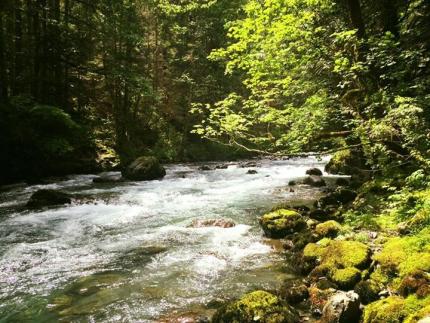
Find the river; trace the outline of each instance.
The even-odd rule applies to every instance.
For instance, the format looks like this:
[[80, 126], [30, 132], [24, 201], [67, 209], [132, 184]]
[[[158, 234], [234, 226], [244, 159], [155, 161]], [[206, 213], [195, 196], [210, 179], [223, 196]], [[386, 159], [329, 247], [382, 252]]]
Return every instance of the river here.
[[[78, 175], [43, 185], [23, 185], [4, 189], [0, 194], [0, 322], [153, 322], [177, 313], [210, 311], [212, 304], [236, 297], [249, 290], [275, 288], [292, 275], [284, 266], [282, 254], [263, 236], [258, 224], [258, 216], [278, 202], [288, 199], [307, 199], [315, 195], [316, 190], [308, 189], [291, 192], [287, 188], [288, 181], [303, 176], [309, 167], [323, 167], [325, 161], [312, 158], [300, 158], [280, 161], [258, 160], [257, 174], [246, 174], [248, 169], [233, 163], [226, 169], [207, 171], [198, 170], [198, 164], [180, 164], [167, 166], [167, 176], [161, 181], [96, 184], [92, 182], [96, 175]], [[82, 196], [81, 202], [66, 206], [36, 211], [27, 210], [24, 206], [32, 193], [41, 188], [57, 189]], [[210, 227], [196, 228], [189, 227], [194, 219], [232, 219], [237, 225], [231, 228]]]

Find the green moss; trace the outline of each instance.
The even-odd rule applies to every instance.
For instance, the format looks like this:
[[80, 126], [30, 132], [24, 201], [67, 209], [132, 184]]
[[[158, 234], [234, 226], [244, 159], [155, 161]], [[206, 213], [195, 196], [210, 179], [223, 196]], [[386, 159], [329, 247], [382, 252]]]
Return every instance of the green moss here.
[[326, 165], [325, 170], [330, 173], [335, 174], [349, 174], [351, 173], [351, 169], [349, 165], [350, 165], [352, 160], [353, 160], [351, 151], [347, 149], [345, 149], [334, 154], [328, 164]]
[[353, 267], [360, 268], [364, 267], [369, 262], [370, 251], [368, 247], [362, 243], [355, 241], [332, 241], [327, 246], [323, 246], [313, 243], [308, 244], [305, 248], [303, 252], [304, 257], [310, 259], [315, 258], [319, 258], [321, 264], [330, 265], [334, 267], [342, 269], [343, 268]]
[[406, 323], [417, 323], [421, 320], [425, 318], [430, 318], [430, 305], [423, 308], [407, 317], [407, 319], [403, 322]]
[[292, 210], [281, 209], [276, 211], [268, 213], [264, 215], [260, 218], [260, 223], [266, 235], [267, 236], [273, 238], [284, 238], [288, 234], [298, 231], [302, 230], [306, 227], [306, 223], [300, 214]]
[[321, 257], [321, 263], [331, 263], [335, 265], [339, 268], [343, 268], [352, 267], [361, 268], [365, 266], [369, 261], [370, 251], [368, 247], [362, 243], [355, 241], [332, 241], [324, 250]]
[[337, 222], [333, 220], [331, 220], [317, 225], [315, 229], [315, 232], [318, 236], [323, 237], [331, 237], [333, 238], [337, 236], [342, 229], [342, 226]]
[[381, 265], [383, 271], [390, 273], [397, 273], [401, 278], [414, 271], [419, 270], [430, 271], [430, 228], [427, 228], [415, 235], [411, 236], [391, 238], [385, 243], [382, 251], [374, 257]]
[[363, 323], [398, 323], [403, 321], [408, 315], [405, 309], [405, 300], [402, 298], [396, 296], [392, 296], [385, 299], [374, 302], [366, 306], [364, 312], [363, 319]]
[[385, 285], [389, 282], [389, 278], [388, 275], [385, 274], [379, 266], [370, 276], [371, 279], [377, 283], [381, 285]]
[[360, 281], [361, 277], [360, 271], [357, 269], [353, 267], [347, 267], [349, 268], [335, 270], [331, 277], [330, 277], [332, 281], [338, 285], [341, 289], [348, 290], [352, 288]]
[[321, 257], [325, 249], [325, 247], [315, 243], [311, 243], [307, 244], [303, 251], [303, 256], [308, 259], [315, 259]]
[[405, 299], [397, 296], [391, 296], [385, 299], [374, 302], [366, 306], [365, 309], [363, 319], [363, 323], [395, 323], [402, 322], [406, 319], [411, 321], [413, 316], [423, 310], [430, 305], [430, 297], [422, 299], [417, 298], [416, 295], [411, 295]]
[[276, 323], [290, 323], [297, 322], [298, 318], [294, 311], [289, 306], [274, 295], [264, 291], [256, 291], [245, 295], [239, 300], [223, 307], [218, 310], [213, 317], [212, 322], [217, 323], [232, 323], [253, 322]]

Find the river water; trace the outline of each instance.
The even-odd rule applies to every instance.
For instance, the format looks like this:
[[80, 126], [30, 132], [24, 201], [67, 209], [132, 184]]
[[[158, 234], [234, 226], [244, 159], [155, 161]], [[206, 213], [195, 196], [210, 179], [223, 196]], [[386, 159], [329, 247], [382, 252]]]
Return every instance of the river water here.
[[[203, 313], [218, 301], [234, 298], [250, 290], [275, 288], [292, 275], [285, 269], [282, 256], [263, 235], [258, 225], [258, 216], [278, 202], [288, 199], [306, 199], [315, 195], [316, 191], [309, 189], [291, 192], [286, 188], [288, 181], [303, 176], [309, 167], [323, 167], [325, 161], [311, 158], [280, 161], [259, 161], [258, 174], [246, 175], [247, 169], [233, 163], [227, 168], [201, 172], [196, 164], [167, 165], [167, 175], [162, 181], [93, 184], [92, 180], [97, 175], [80, 175], [44, 185], [18, 186], [0, 192], [0, 322], [153, 322], [183, 312]], [[24, 206], [32, 193], [41, 188], [58, 189], [82, 196], [80, 203], [37, 211], [26, 210]], [[231, 228], [210, 227], [200, 228], [189, 227], [194, 219], [232, 219], [237, 225]]]

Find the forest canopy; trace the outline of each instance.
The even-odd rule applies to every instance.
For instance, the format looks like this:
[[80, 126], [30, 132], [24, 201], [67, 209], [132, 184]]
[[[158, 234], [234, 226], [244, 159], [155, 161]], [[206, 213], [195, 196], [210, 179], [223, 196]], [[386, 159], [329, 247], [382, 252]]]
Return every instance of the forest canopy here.
[[172, 1], [156, 0], [39, 0], [35, 1], [7, 0], [0, 3], [0, 36], [1, 166], [9, 170], [8, 179], [93, 170], [126, 165], [140, 155], [154, 155], [164, 161], [225, 159], [252, 154], [291, 155], [307, 152], [324, 153], [350, 148], [373, 170], [383, 170], [402, 165], [427, 169], [429, 153], [429, 74], [430, 4], [424, 0], [369, 1], [365, 0], [242, 0], [238, 1], [216, 0], [207, 1], [185, 0]]

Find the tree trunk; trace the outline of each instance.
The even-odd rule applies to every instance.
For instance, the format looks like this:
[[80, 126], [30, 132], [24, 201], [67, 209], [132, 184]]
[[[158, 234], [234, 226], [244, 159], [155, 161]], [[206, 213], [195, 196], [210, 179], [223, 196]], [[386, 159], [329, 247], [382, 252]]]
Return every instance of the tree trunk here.
[[1, 12], [0, 14], [0, 102], [6, 102], [8, 98], [7, 87], [7, 81], [5, 63], [5, 42], [4, 37], [3, 20], [3, 16]]
[[347, 0], [347, 1], [349, 12], [351, 22], [354, 29], [357, 29], [357, 36], [360, 38], [364, 38], [366, 34], [364, 21], [363, 18], [361, 9], [360, 0]]

